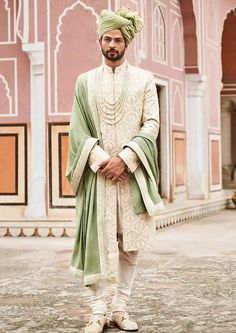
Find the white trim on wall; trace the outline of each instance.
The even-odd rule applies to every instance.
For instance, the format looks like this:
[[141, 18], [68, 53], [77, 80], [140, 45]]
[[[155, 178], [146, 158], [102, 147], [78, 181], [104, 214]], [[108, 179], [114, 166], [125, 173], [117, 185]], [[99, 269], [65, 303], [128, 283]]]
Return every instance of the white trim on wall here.
[[[8, 0], [4, 0], [5, 5], [4, 6], [5, 9], [7, 13], [7, 40], [4, 40], [0, 41], [0, 45], [4, 45], [15, 44], [16, 42], [16, 0], [13, 0], [12, 6], [12, 10], [10, 6], [9, 7], [9, 2]], [[12, 29], [11, 27], [13, 27], [13, 31]], [[13, 10], [13, 15], [12, 13]], [[12, 36], [13, 34], [13, 38]]]
[[23, 38], [24, 42], [28, 42], [29, 40], [29, 0], [23, 0], [23, 9], [24, 7], [23, 11], [24, 15], [23, 28]]
[[[152, 37], [152, 61], [155, 62], [160, 63], [167, 66], [168, 64], [168, 59], [167, 40], [167, 6], [158, 0], [153, 0], [152, 3], [152, 7], [153, 9], [157, 7], [157, 5], [160, 9], [163, 16], [164, 25], [165, 35], [165, 43], [164, 48], [165, 46], [165, 59], [161, 59], [160, 57], [155, 57], [154, 54], [154, 36], [153, 32], [154, 22], [154, 12], [153, 10], [152, 17], [151, 35]], [[163, 12], [162, 8], [165, 8], [165, 13]]]
[[177, 0], [171, 0], [171, 5], [180, 10], [179, 1]]
[[[13, 72], [14, 78], [14, 95], [11, 93], [8, 81], [5, 77], [1, 74], [2, 79], [6, 87], [8, 94], [9, 104], [10, 102], [9, 107], [10, 113], [8, 114], [0, 114], [0, 117], [14, 117], [18, 116], [18, 89], [17, 66], [17, 58], [0, 58], [0, 61], [3, 62], [8, 62], [12, 61], [14, 66], [14, 74]], [[13, 107], [12, 98], [14, 98], [14, 109]]]
[[[221, 145], [221, 135], [213, 134], [209, 134], [209, 183], [210, 191], [218, 191], [222, 189], [222, 172], [221, 170], [222, 166], [222, 162]], [[219, 145], [219, 184], [212, 184], [212, 167], [211, 152], [212, 154], [211, 147], [211, 142], [213, 141], [218, 141]]]
[[139, 35], [140, 39], [140, 44], [139, 57], [142, 59], [146, 59], [148, 56], [147, 36], [147, 5], [145, 5], [145, 0], [140, 0], [140, 10], [141, 16], [144, 22], [144, 26]]
[[9, 112], [8, 114], [0, 114], [0, 117], [8, 116], [12, 116], [12, 100], [11, 93], [10, 91], [8, 82], [5, 77], [1, 74], [0, 75], [0, 79], [3, 83], [5, 87], [5, 96], [6, 96], [8, 100], [8, 104]]
[[51, 31], [50, 14], [51, 16], [50, 9], [50, 0], [47, 0], [47, 94], [48, 114], [51, 115]]
[[20, 20], [22, 9], [22, 0], [19, 0], [18, 5], [18, 10], [16, 20], [16, 32], [21, 41], [22, 43], [23, 41], [23, 35], [21, 31], [19, 30], [19, 26]]
[[174, 79], [171, 78], [170, 81], [170, 103], [171, 107], [170, 111], [172, 116], [172, 123], [171, 121], [172, 126], [180, 127], [183, 129], [185, 129], [186, 125], [185, 114], [185, 103], [183, 99], [182, 110], [182, 115], [183, 123], [176, 123], [174, 119], [174, 112], [172, 112], [174, 103], [174, 90], [173, 83], [176, 83], [182, 86], [182, 100], [184, 97], [184, 82], [180, 80]]
[[[182, 94], [179, 86], [176, 86], [173, 94], [173, 106], [172, 104], [173, 110], [173, 119], [172, 126], [179, 126], [183, 127], [185, 126], [184, 121], [184, 116], [183, 112], [184, 114], [183, 102], [184, 100], [183, 91]], [[175, 110], [174, 108], [176, 99], [176, 95], [177, 93], [179, 94], [179, 98], [181, 106], [181, 123], [179, 123], [175, 122]]]
[[159, 77], [155, 77], [155, 81], [156, 85], [161, 86], [160, 99], [160, 111], [161, 125], [160, 123], [161, 129], [161, 136], [160, 140], [161, 146], [161, 177], [160, 182], [161, 180], [162, 195], [166, 198], [170, 198], [170, 169], [171, 171], [170, 164], [170, 130], [169, 107], [169, 82]]
[[[171, 20], [171, 25], [172, 23], [171, 29], [172, 33], [171, 34], [171, 67], [176, 70], [182, 72], [184, 72], [184, 51], [183, 53], [184, 45], [183, 27], [182, 20], [182, 16], [179, 14], [172, 10], [170, 10]], [[179, 41], [181, 45], [180, 50], [181, 66], [183, 67], [178, 67], [174, 65], [174, 54], [173, 50], [174, 38], [174, 33], [176, 26], [178, 30]], [[174, 19], [173, 15], [174, 13], [175, 17]], [[181, 21], [178, 20], [181, 19]]]

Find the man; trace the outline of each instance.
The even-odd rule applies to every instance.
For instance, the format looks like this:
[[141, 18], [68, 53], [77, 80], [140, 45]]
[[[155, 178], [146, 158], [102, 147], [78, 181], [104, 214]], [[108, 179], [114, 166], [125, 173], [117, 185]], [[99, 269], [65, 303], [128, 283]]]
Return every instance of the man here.
[[76, 194], [76, 204], [78, 224], [71, 266], [71, 271], [76, 275], [83, 276], [84, 283], [91, 290], [92, 298], [92, 316], [90, 322], [85, 328], [85, 333], [101, 333], [107, 322], [107, 305], [105, 301], [105, 292], [107, 288], [107, 282], [112, 276], [110, 258], [110, 254], [117, 250], [117, 241], [119, 254], [115, 294], [111, 306], [111, 321], [124, 331], [138, 331], [137, 323], [129, 318], [126, 308], [131, 292], [139, 250], [150, 247], [155, 236], [155, 222], [152, 216], [156, 215], [163, 206], [161, 199], [158, 193], [158, 176], [156, 142], [159, 126], [158, 103], [153, 75], [148, 72], [130, 65], [124, 58], [125, 52], [129, 44], [143, 26], [141, 17], [127, 8], [121, 8], [115, 12], [104, 10], [100, 14], [98, 31], [101, 50], [104, 57], [104, 62], [100, 67], [83, 74], [78, 77], [75, 89], [75, 95], [69, 133], [69, 153], [67, 170], [66, 174]]

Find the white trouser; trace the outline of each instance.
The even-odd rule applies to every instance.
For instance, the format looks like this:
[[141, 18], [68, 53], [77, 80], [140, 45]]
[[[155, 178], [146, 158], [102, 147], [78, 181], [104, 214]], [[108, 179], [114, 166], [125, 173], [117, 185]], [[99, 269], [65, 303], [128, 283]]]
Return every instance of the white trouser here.
[[[138, 251], [131, 251], [125, 252], [123, 249], [123, 239], [122, 235], [118, 235], [118, 244], [119, 254], [118, 265], [116, 286], [115, 293], [111, 306], [111, 311], [114, 312], [121, 311], [125, 311], [127, 303], [128, 303], [131, 293], [134, 278], [137, 264]], [[108, 284], [104, 281], [100, 281], [96, 283], [89, 286], [92, 296], [92, 303], [91, 305], [93, 314], [106, 314], [108, 309], [104, 300]]]

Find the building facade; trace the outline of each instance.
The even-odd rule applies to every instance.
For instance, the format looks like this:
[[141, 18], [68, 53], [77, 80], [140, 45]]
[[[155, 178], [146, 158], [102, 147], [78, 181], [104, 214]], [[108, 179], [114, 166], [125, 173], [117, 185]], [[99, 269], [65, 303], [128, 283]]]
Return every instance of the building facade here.
[[188, 207], [212, 200], [222, 198], [221, 204], [227, 202], [222, 189], [236, 187], [236, 43], [235, 35], [236, 27], [236, 0], [76, 0], [1, 0], [0, 5], [0, 191], [1, 234], [6, 235], [15, 227], [14, 235], [20, 235], [28, 228], [25, 234], [30, 235], [45, 227], [45, 235], [57, 225], [58, 235], [64, 233], [75, 213], [75, 200], [66, 178], [65, 173], [68, 145], [68, 130], [75, 82], [78, 75], [101, 64], [102, 59], [97, 39], [96, 24], [100, 11], [105, 8], [114, 10], [121, 6], [128, 6], [135, 11], [139, 11], [145, 22], [144, 28], [127, 50], [127, 59], [131, 64], [151, 71], [154, 75], [160, 103], [161, 128], [158, 140], [160, 175], [160, 192], [167, 204], [168, 209], [180, 202], [188, 202]]

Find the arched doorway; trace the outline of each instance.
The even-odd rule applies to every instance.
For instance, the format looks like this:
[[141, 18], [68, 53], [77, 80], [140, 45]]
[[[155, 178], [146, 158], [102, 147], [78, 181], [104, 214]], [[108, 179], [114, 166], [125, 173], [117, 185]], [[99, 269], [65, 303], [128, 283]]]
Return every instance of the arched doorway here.
[[235, 36], [236, 24], [236, 13], [233, 9], [227, 16], [224, 25], [222, 37], [222, 63], [223, 75], [222, 80], [223, 86], [221, 94], [221, 119], [222, 141], [222, 163], [223, 185], [224, 188], [236, 188], [236, 65], [235, 61], [236, 57], [236, 40]]
[[185, 70], [186, 74], [199, 74], [198, 55], [197, 39], [196, 28], [196, 20], [193, 5], [193, 1], [185, 0], [180, 0], [180, 6], [182, 17], [183, 23], [184, 37], [185, 59]]

